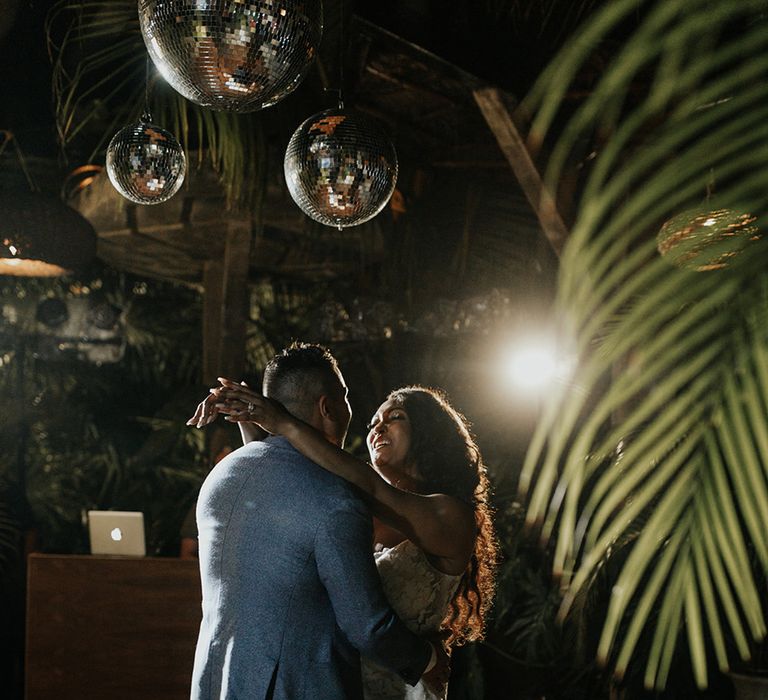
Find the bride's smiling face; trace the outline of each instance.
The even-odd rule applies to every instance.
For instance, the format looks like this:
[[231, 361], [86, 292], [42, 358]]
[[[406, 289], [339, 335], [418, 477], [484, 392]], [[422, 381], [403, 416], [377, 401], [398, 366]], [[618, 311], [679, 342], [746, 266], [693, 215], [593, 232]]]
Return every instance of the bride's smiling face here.
[[411, 423], [407, 412], [395, 400], [389, 400], [381, 405], [370, 421], [367, 439], [367, 444], [372, 464], [379, 469], [388, 467], [397, 470], [402, 469], [406, 462], [411, 448]]

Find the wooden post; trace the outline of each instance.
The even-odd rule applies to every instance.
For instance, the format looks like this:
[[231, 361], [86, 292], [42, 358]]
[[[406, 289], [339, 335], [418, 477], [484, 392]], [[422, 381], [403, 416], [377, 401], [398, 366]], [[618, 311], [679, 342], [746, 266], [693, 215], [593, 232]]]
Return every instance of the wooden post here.
[[245, 347], [246, 329], [249, 312], [249, 304], [247, 283], [252, 236], [250, 221], [228, 221], [224, 253], [221, 259], [207, 261], [204, 268], [203, 357], [203, 383], [214, 385], [217, 376], [226, 376], [236, 379], [241, 378], [245, 367]]
[[568, 236], [568, 231], [558, 211], [553, 195], [547, 190], [522, 138], [496, 88], [483, 88], [473, 91], [473, 95], [486, 121], [497, 140], [499, 146], [510, 165], [526, 197], [534, 210], [546, 238], [559, 258]]

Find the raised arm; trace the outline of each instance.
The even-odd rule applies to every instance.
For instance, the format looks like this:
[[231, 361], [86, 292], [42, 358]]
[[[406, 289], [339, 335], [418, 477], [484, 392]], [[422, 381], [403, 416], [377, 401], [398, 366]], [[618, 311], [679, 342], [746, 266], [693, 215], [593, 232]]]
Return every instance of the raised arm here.
[[219, 410], [228, 414], [226, 419], [240, 423], [254, 421], [270, 433], [284, 436], [292, 445], [315, 463], [355, 485], [367, 495], [373, 514], [387, 524], [399, 531], [427, 553], [444, 561], [446, 573], [462, 573], [473, 550], [476, 530], [473, 508], [460, 500], [444, 494], [421, 495], [402, 490], [393, 486], [367, 463], [358, 459], [327, 441], [320, 432], [292, 415], [279, 403], [238, 384], [222, 382], [224, 387], [218, 393], [220, 401], [216, 404]]

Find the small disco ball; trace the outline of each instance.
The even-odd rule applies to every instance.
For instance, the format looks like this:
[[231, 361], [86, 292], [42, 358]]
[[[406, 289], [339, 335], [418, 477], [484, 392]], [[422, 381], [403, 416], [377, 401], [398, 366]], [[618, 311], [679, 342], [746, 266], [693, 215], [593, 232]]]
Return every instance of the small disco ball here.
[[125, 127], [118, 131], [109, 143], [106, 157], [107, 173], [112, 184], [122, 196], [138, 204], [149, 205], [162, 203], [171, 198], [180, 188], [184, 180], [186, 169], [186, 160], [184, 152], [176, 138], [169, 132], [151, 123], [145, 117], [137, 124]]
[[208, 0], [204, 3], [185, 0], [139, 0], [139, 15], [142, 34], [149, 53], [156, 67], [172, 87], [186, 98], [199, 105], [221, 111], [250, 112], [275, 104], [298, 86], [306, 74], [317, 51], [322, 33], [322, 0]]
[[332, 109], [312, 116], [300, 125], [291, 138], [286, 151], [284, 162], [285, 177], [290, 194], [298, 206], [311, 218], [323, 224], [340, 228], [361, 224], [376, 216], [388, 202], [395, 188], [398, 170], [397, 156], [394, 147], [381, 128], [370, 120], [342, 109]]
[[663, 225], [657, 236], [657, 248], [660, 254], [672, 262], [676, 267], [699, 271], [707, 271], [721, 269], [728, 266], [730, 260], [735, 256], [751, 241], [756, 241], [762, 237], [761, 231], [754, 223], [756, 219], [755, 215], [723, 208], [708, 211], [694, 210], [682, 213], [672, 218]]

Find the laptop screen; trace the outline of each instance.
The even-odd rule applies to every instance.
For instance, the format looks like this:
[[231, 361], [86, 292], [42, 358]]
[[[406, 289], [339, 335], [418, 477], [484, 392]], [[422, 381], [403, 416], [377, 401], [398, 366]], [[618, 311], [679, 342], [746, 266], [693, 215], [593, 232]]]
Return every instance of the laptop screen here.
[[135, 556], [145, 556], [146, 552], [143, 513], [139, 512], [115, 511], [88, 511], [89, 536], [91, 554]]

